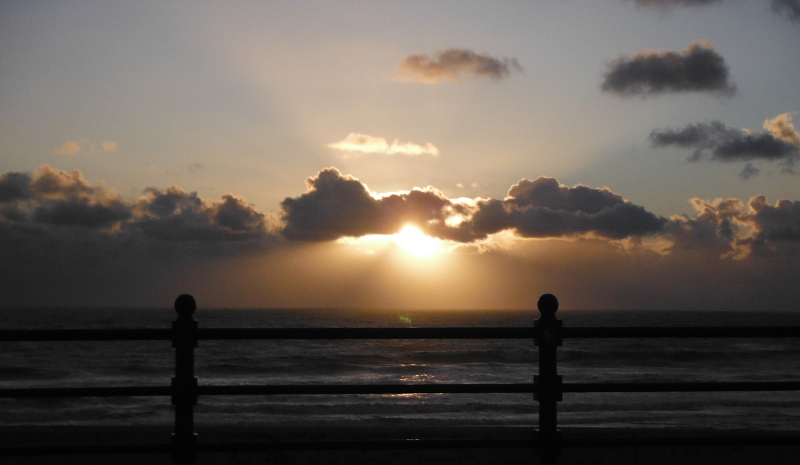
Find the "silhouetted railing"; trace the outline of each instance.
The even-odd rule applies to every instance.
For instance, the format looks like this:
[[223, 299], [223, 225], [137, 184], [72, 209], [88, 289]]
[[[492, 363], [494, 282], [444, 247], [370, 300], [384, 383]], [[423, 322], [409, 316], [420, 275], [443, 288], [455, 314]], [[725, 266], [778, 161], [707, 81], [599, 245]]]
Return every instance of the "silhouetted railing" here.
[[[197, 304], [191, 295], [180, 295], [174, 304], [178, 316], [170, 329], [26, 330], [0, 330], [0, 341], [94, 341], [171, 340], [175, 351], [175, 373], [170, 386], [85, 387], [79, 388], [0, 388], [0, 398], [99, 397], [130, 396], [170, 396], [175, 412], [174, 430], [170, 444], [107, 444], [58, 446], [0, 447], [0, 456], [171, 452], [175, 464], [194, 464], [198, 452], [339, 449], [522, 448], [534, 448], [541, 464], [556, 464], [564, 447], [662, 446], [740, 444], [799, 444], [800, 436], [780, 436], [760, 435], [727, 437], [563, 438], [557, 422], [557, 404], [565, 393], [612, 392], [780, 391], [800, 391], [800, 382], [787, 381], [739, 382], [633, 383], [564, 383], [557, 371], [556, 353], [564, 338], [683, 338], [800, 337], [800, 327], [655, 327], [563, 328], [562, 322], [555, 318], [559, 303], [553, 295], [545, 294], [538, 301], [540, 316], [533, 328], [470, 327], [466, 328], [236, 328], [222, 329], [200, 328], [193, 316]], [[305, 441], [289, 441], [253, 443], [199, 443], [194, 428], [194, 407], [199, 396], [222, 395], [379, 394], [422, 394], [426, 393], [533, 393], [539, 407], [538, 426], [528, 439], [450, 440], [428, 439]], [[445, 383], [427, 384], [242, 385], [230, 386], [199, 385], [194, 373], [194, 350], [200, 340], [274, 339], [532, 339], [538, 348], [538, 372], [531, 383], [449, 384]]]

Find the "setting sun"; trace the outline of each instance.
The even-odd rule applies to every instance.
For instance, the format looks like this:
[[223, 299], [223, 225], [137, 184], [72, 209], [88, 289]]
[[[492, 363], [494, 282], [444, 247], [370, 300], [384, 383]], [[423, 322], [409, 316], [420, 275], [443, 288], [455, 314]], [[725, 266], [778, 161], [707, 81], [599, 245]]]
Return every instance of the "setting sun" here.
[[428, 256], [434, 253], [438, 250], [438, 240], [434, 238], [425, 235], [418, 229], [412, 226], [407, 225], [398, 233], [392, 236], [392, 240], [403, 248], [407, 253], [418, 256]]

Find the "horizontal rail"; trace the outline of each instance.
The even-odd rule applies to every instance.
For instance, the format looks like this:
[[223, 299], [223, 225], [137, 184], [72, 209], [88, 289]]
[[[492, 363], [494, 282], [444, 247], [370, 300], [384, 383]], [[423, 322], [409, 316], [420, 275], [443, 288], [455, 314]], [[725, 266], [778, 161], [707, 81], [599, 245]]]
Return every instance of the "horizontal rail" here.
[[[374, 450], [457, 449], [537, 448], [537, 440], [532, 437], [528, 439], [422, 439], [352, 440], [290, 441], [200, 443], [195, 447], [198, 452], [206, 452], [257, 451], [261, 452], [299, 450]], [[748, 445], [778, 445], [795, 446], [800, 443], [800, 435], [779, 433], [770, 435], [746, 436], [737, 435], [721, 436], [605, 437], [583, 438], [562, 438], [562, 446], [573, 448], [648, 447], [703, 446]], [[106, 454], [118, 453], [131, 454], [165, 453], [171, 450], [170, 444], [106, 444], [102, 445], [25, 446], [0, 448], [0, 456], [28, 456]]]
[[106, 444], [84, 445], [42, 446], [26, 446], [4, 447], [0, 448], [0, 457], [5, 456], [45, 456], [52, 455], [56, 456], [71, 455], [98, 454], [137, 454], [160, 453], [167, 453], [171, 451], [171, 444]]
[[[315, 395], [366, 394], [409, 394], [450, 393], [532, 393], [536, 391], [533, 383], [506, 384], [468, 384], [430, 383], [426, 384], [347, 384], [313, 385], [233, 385], [226, 386], [212, 385], [202, 385], [197, 388], [197, 395], [296, 395], [300, 394]], [[12, 388], [0, 389], [0, 398], [40, 398], [63, 397], [122, 397], [145, 396], [171, 396], [174, 389], [170, 386], [133, 387], [86, 387], [64, 388]]]
[[8, 342], [29, 341], [132, 341], [155, 340], [171, 340], [174, 332], [170, 329], [157, 329], [69, 329], [47, 330], [0, 330], [0, 341]]
[[337, 450], [368, 449], [372, 450], [389, 449], [466, 449], [495, 448], [535, 448], [535, 438], [527, 439], [414, 439], [362, 440], [334, 440], [266, 442], [197, 444], [198, 451], [213, 452], [238, 451], [303, 450]]
[[445, 328], [436, 327], [432, 328], [201, 328], [197, 330], [197, 338], [202, 339], [533, 339], [533, 328], [501, 327], [479, 327]]
[[800, 390], [800, 381], [780, 381], [778, 382], [684, 382], [680, 383], [668, 382], [633, 383], [629, 382], [621, 383], [562, 383], [562, 393], [639, 392], [718, 392], [741, 391], [795, 391]]
[[[201, 452], [261, 451], [318, 450], [368, 450], [440, 449], [535, 448], [535, 438], [525, 439], [417, 439], [413, 438], [403, 439], [371, 440], [308, 440], [286, 441], [201, 443], [196, 445], [196, 451]], [[169, 452], [171, 448], [170, 444], [108, 444], [106, 445], [83, 445], [6, 447], [0, 448], [0, 456], [36, 456], [59, 455], [104, 454], [118, 453], [131, 454], [140, 453], [144, 454]]]
[[251, 385], [229, 386], [198, 386], [198, 395], [293, 395], [304, 394], [308, 395], [325, 394], [399, 394], [486, 393], [535, 393], [534, 383], [506, 384], [467, 384], [429, 383], [427, 384], [363, 384], [321, 385]]
[[71, 398], [76, 397], [123, 397], [146, 396], [172, 396], [172, 388], [169, 386], [125, 386], [123, 387], [84, 387], [62, 388], [6, 388], [0, 389], [0, 398], [42, 398], [67, 397]]
[[561, 331], [562, 338], [705, 338], [748, 338], [763, 337], [767, 338], [778, 337], [800, 337], [800, 326], [770, 326], [768, 327], [564, 327]]
[[[242, 340], [249, 339], [272, 340], [284, 339], [313, 340], [357, 339], [534, 339], [534, 329], [529, 327], [434, 327], [404, 328], [199, 328], [196, 332], [198, 340]], [[0, 341], [106, 341], [137, 340], [172, 340], [174, 331], [170, 329], [62, 329], [60, 330], [0, 330]]]
[[776, 445], [797, 446], [800, 442], [800, 436], [795, 433], [790, 435], [778, 433], [773, 435], [745, 436], [736, 435], [724, 436], [675, 436], [653, 437], [605, 437], [583, 438], [563, 438], [562, 443], [563, 447], [577, 448], [584, 447], [600, 448], [613, 447], [662, 447], [685, 446], [715, 446], [738, 445]]
[[[196, 333], [199, 340], [272, 340], [287, 339], [310, 340], [363, 339], [534, 339], [535, 329], [527, 327], [423, 327], [419, 328], [198, 328]], [[767, 337], [800, 337], [800, 327], [569, 327], [561, 329], [563, 338], [744, 338]], [[58, 330], [0, 330], [0, 341], [119, 341], [170, 340], [174, 337], [172, 329], [62, 329]]]
[[[351, 394], [356, 395], [379, 394], [452, 394], [475, 393], [497, 394], [520, 393], [536, 393], [540, 388], [532, 383], [483, 383], [467, 384], [430, 383], [426, 384], [340, 384], [318, 385], [298, 384], [276, 385], [199, 385], [196, 394], [207, 396], [253, 395], [334, 395]], [[695, 382], [671, 383], [563, 383], [560, 390], [564, 393], [687, 392], [765, 391], [800, 391], [800, 381], [780, 381], [776, 382]], [[0, 398], [102, 397], [170, 396], [174, 393], [170, 386], [130, 386], [126, 387], [27, 388], [8, 388], [0, 389]]]
[[391, 328], [200, 328], [197, 332], [199, 339], [211, 340], [250, 339], [311, 339], [315, 340], [336, 339], [533, 339], [534, 335], [533, 328], [527, 327], [435, 327], [401, 328], [393, 327]]

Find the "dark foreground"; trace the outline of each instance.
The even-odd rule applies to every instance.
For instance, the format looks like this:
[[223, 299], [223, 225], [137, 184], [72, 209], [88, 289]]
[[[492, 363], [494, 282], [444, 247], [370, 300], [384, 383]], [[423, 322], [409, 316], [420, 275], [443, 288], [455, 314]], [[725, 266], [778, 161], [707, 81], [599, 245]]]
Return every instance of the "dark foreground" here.
[[[198, 455], [197, 465], [258, 464], [381, 464], [471, 464], [502, 465], [538, 463], [533, 449], [486, 449], [462, 448], [427, 450], [331, 450], [251, 452], [203, 452]], [[774, 465], [797, 464], [800, 456], [800, 445], [744, 445], [735, 443], [723, 446], [596, 447], [566, 448], [559, 463], [588, 465], [595, 464], [651, 464], [723, 464], [727, 465], [768, 463]], [[340, 428], [292, 430], [260, 429], [256, 427], [203, 427], [199, 442], [245, 442], [301, 440], [369, 439], [378, 440], [394, 438], [449, 439], [523, 439], [531, 436], [529, 431], [516, 428], [461, 428], [445, 430], [438, 428]], [[37, 445], [52, 445], [147, 443], [167, 444], [170, 430], [165, 428], [121, 427], [0, 427], [0, 445], [18, 447]], [[168, 453], [152, 454], [50, 456], [23, 457], [19, 456], [0, 457], [2, 464], [58, 465], [129, 464], [166, 465], [172, 463]], [[689, 430], [652, 432], [640, 430], [569, 429], [564, 431], [564, 438], [601, 437], [700, 437], [711, 432]], [[732, 436], [748, 434], [742, 431], [725, 433]]]

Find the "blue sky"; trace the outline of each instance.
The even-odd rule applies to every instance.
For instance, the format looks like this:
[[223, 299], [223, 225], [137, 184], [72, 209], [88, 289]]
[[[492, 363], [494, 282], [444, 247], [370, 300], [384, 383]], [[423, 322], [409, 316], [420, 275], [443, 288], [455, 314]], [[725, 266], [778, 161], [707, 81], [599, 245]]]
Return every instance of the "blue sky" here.
[[[120, 299], [156, 306], [170, 295], [193, 290], [215, 306], [304, 306], [527, 307], [537, 293], [559, 291], [569, 307], [648, 307], [747, 307], [760, 292], [779, 293], [774, 304], [786, 306], [799, 273], [794, 258], [800, 229], [793, 118], [800, 109], [800, 6], [794, 1], [641, 2], [572, 0], [548, 2], [145, 2], [3, 2], [0, 6], [0, 220], [14, 290], [8, 303], [102, 304]], [[436, 253], [424, 257], [383, 250], [407, 224], [439, 240]], [[554, 178], [566, 203], [554, 204], [537, 189], [514, 197], [508, 190], [543, 177]], [[438, 211], [402, 196], [416, 188], [439, 200]], [[330, 167], [331, 191], [314, 191], [306, 178], [321, 179]], [[639, 286], [607, 271], [610, 266], [642, 278]], [[337, 190], [364, 185], [376, 201]], [[29, 292], [42, 283], [48, 275], [51, 299]], [[754, 285], [766, 268], [781, 279]], [[677, 274], [689, 299], [667, 284]], [[394, 192], [403, 209], [378, 200]], [[615, 70], [627, 87], [608, 85]], [[126, 271], [113, 256], [136, 260]], [[169, 200], [176, 202], [170, 211], [153, 207]], [[583, 194], [605, 201], [600, 211]], [[51, 179], [59, 188], [43, 189], [41, 179]], [[505, 211], [487, 222], [489, 207]]]

